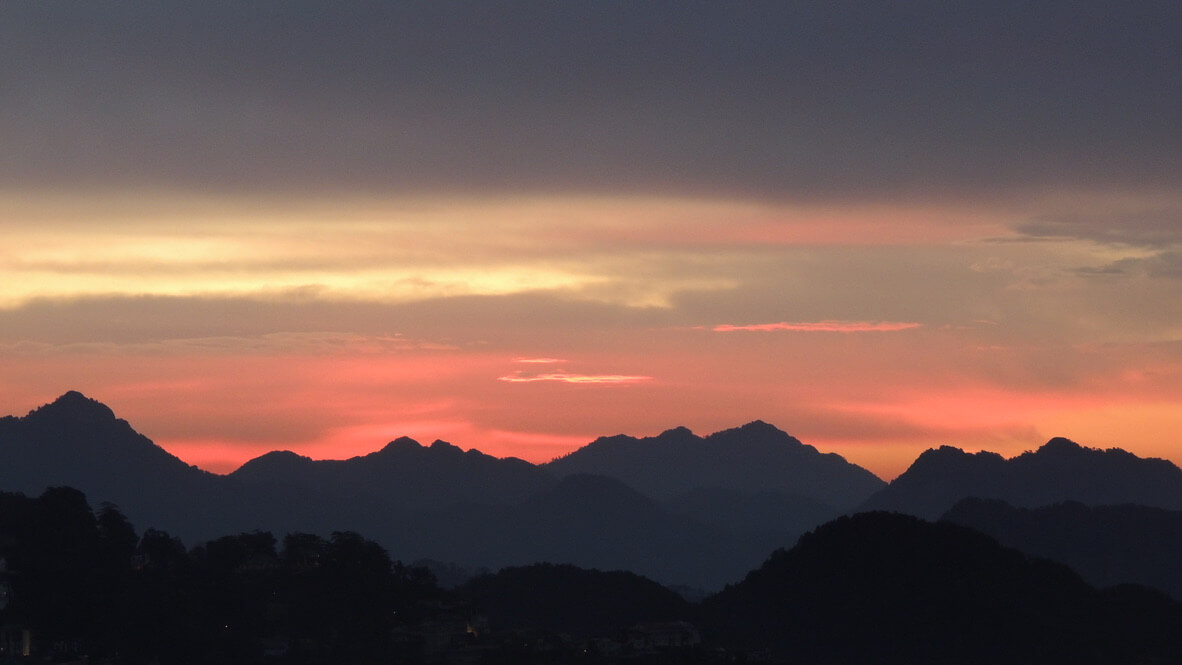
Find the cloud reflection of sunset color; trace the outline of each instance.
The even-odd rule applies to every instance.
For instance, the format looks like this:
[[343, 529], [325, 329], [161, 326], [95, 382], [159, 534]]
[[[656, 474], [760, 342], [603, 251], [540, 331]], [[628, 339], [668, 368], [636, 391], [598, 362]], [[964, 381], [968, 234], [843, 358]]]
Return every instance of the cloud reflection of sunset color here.
[[146, 435], [192, 463], [222, 472], [275, 447], [317, 457], [364, 455], [403, 435], [542, 462], [610, 433], [649, 435], [681, 424], [703, 434], [761, 419], [889, 478], [928, 446], [944, 444], [1016, 454], [1055, 436], [1182, 461], [1176, 437], [1182, 406], [1182, 167], [1182, 70], [1161, 64], [1177, 47], [1178, 8], [1163, 5], [933, 5], [920, 12], [881, 3], [676, 6], [642, 3], [521, 4], [491, 20], [484, 4], [384, 3], [128, 3], [105, 8], [53, 1], [0, 5], [0, 52], [7, 103], [0, 106], [0, 413], [21, 414], [73, 388], [106, 403]]

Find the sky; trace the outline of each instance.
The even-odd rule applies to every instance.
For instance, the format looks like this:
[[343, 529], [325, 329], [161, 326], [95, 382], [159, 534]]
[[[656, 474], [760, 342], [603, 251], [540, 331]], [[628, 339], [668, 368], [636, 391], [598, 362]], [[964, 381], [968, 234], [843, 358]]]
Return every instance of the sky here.
[[703, 435], [759, 419], [890, 480], [926, 448], [944, 445], [1016, 455], [1055, 437], [1182, 461], [1182, 6], [1175, 2], [409, 2], [8, 0], [0, 5], [0, 378], [0, 413], [21, 415], [71, 389], [99, 399], [159, 445], [197, 466], [223, 473], [268, 450], [287, 449], [320, 459], [371, 453], [399, 435], [543, 463], [606, 434], [652, 435], [679, 425]]

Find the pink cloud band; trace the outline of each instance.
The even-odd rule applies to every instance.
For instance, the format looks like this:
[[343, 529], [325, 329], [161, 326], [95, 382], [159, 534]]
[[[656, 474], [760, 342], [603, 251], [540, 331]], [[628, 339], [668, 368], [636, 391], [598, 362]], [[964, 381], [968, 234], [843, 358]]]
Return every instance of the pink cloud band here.
[[712, 330], [718, 332], [747, 331], [787, 331], [852, 333], [853, 332], [885, 332], [905, 330], [920, 327], [920, 323], [911, 322], [867, 321], [847, 321], [826, 320], [814, 322], [784, 322], [744, 325], [723, 324], [714, 326]]

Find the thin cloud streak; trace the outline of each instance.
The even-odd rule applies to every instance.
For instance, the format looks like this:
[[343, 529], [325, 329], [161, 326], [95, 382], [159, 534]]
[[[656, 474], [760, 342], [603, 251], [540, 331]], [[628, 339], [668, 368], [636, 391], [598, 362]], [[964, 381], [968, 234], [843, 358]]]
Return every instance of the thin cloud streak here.
[[545, 381], [578, 384], [625, 384], [643, 382], [651, 380], [652, 376], [632, 375], [588, 375], [564, 373], [552, 373], [529, 375], [520, 372], [499, 377], [497, 380], [512, 383], [522, 383], [541, 382]]
[[920, 328], [922, 324], [913, 322], [865, 321], [847, 321], [825, 320], [814, 322], [783, 322], [760, 324], [742, 325], [722, 324], [714, 326], [712, 330], [716, 332], [751, 331], [765, 332], [776, 331], [824, 332], [854, 333], [859, 332], [889, 332]]

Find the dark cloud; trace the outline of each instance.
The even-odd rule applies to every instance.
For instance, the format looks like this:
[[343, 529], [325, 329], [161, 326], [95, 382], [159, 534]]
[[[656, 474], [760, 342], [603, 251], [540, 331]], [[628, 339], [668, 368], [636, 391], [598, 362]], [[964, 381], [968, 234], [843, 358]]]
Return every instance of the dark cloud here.
[[1177, 186], [1182, 160], [1182, 60], [1178, 54], [1182, 6], [1172, 2], [906, 3], [852, 2], [797, 3], [597, 2], [430, 3], [265, 1], [75, 3], [45, 0], [0, 4], [1, 106], [0, 176], [12, 183], [64, 186], [148, 185], [239, 188], [488, 191], [631, 190], [801, 197], [995, 194], [1000, 189], [1058, 186]]
[[1063, 239], [1086, 240], [1106, 244], [1153, 248], [1167, 247], [1182, 244], [1182, 208], [1158, 208], [1154, 209], [1115, 213], [1096, 213], [1043, 217], [1016, 225], [1013, 230], [1030, 237], [1040, 239]]
[[1096, 277], [1115, 276], [1123, 277], [1141, 275], [1153, 278], [1174, 279], [1182, 279], [1182, 251], [1161, 251], [1145, 257], [1126, 258], [1101, 266], [1080, 268], [1078, 272], [1083, 275]]
[[1106, 264], [1076, 268], [1075, 272], [1084, 276], [1102, 278], [1138, 276], [1171, 279], [1182, 278], [1182, 208], [1157, 208], [1123, 213], [1094, 213], [1043, 217], [1013, 226], [1014, 230], [1021, 234], [1021, 238], [1043, 241], [1052, 240], [1083, 240], [1114, 247], [1137, 250], [1141, 255], [1122, 258]]

